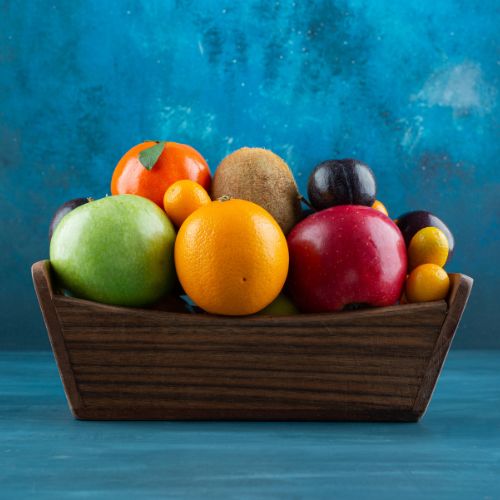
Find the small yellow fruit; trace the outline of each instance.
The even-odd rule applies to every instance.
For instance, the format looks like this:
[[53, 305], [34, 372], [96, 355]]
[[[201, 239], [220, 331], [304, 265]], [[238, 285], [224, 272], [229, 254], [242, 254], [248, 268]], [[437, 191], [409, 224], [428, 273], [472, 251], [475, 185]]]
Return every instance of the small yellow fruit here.
[[211, 202], [210, 197], [204, 188], [199, 184], [190, 180], [179, 180], [171, 185], [165, 192], [163, 201], [165, 211], [172, 222], [179, 228], [186, 218], [199, 208]]
[[427, 263], [417, 267], [412, 271], [407, 279], [405, 293], [407, 299], [409, 303], [433, 301], [445, 299], [448, 294], [450, 283], [448, 275], [444, 269], [435, 264]]
[[376, 199], [371, 208], [372, 208], [379, 211], [387, 216], [388, 216], [388, 212], [386, 208], [383, 203]]
[[409, 269], [411, 270], [422, 264], [430, 263], [443, 267], [448, 259], [449, 249], [449, 243], [444, 233], [439, 229], [435, 227], [425, 227], [416, 233], [411, 240], [408, 249], [408, 257]]

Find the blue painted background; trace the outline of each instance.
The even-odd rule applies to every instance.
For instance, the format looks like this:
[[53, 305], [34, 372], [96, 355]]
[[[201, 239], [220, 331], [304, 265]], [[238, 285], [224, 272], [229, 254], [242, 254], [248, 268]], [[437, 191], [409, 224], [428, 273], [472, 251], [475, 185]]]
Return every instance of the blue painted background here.
[[454, 231], [457, 241], [456, 255], [448, 270], [468, 273], [477, 279], [471, 302], [455, 345], [465, 347], [500, 347], [498, 317], [500, 181], [498, 160], [500, 149], [498, 118], [499, 45], [496, 41], [500, 19], [498, 2], [435, 0], [395, 2], [389, 0], [283, 1], [166, 1], [132, 2], [107, 0], [39, 2], [0, 0], [0, 191], [1, 231], [0, 346], [7, 348], [43, 348], [48, 346], [30, 281], [29, 264], [47, 256], [47, 227], [54, 209], [66, 199], [84, 195], [101, 196], [109, 192], [109, 178], [118, 159], [131, 146], [144, 139], [157, 138], [189, 143], [204, 153], [213, 171], [224, 155], [243, 145], [268, 147], [284, 157], [292, 167], [304, 192], [308, 171], [323, 158], [355, 156], [370, 164], [378, 176], [379, 196], [394, 217], [410, 209], [428, 209], [440, 215]]

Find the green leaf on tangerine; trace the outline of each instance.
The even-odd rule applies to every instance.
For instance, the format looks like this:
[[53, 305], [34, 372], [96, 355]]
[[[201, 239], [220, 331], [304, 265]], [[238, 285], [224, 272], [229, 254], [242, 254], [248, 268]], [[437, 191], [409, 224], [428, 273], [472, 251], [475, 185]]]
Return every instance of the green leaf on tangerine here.
[[153, 168], [164, 149], [165, 141], [161, 141], [153, 146], [144, 150], [139, 153], [139, 160], [144, 167], [148, 170], [150, 170]]

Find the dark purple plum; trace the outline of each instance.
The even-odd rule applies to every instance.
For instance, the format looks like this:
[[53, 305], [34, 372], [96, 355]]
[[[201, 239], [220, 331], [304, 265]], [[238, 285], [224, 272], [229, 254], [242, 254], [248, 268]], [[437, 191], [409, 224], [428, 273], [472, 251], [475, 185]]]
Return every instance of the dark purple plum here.
[[300, 220], [303, 220], [309, 216], [317, 212], [316, 210], [309, 208], [304, 210], [303, 209]]
[[376, 198], [376, 183], [374, 175], [369, 166], [355, 159], [343, 159], [339, 160], [327, 160], [316, 166], [309, 178], [308, 185], [308, 196], [312, 206], [318, 210], [322, 210], [333, 206], [346, 205], [357, 205], [372, 206]]
[[443, 221], [433, 214], [427, 211], [420, 210], [406, 213], [402, 215], [395, 221], [402, 233], [407, 247], [415, 234], [421, 229], [428, 227], [435, 227], [441, 230], [445, 235], [448, 241], [449, 247], [448, 261], [450, 259], [453, 253], [455, 244], [454, 237], [448, 226]]
[[85, 198], [78, 198], [67, 201], [60, 206], [55, 212], [49, 227], [49, 242], [57, 226], [60, 222], [64, 216], [76, 208], [89, 202], [92, 201], [92, 198], [89, 197]]

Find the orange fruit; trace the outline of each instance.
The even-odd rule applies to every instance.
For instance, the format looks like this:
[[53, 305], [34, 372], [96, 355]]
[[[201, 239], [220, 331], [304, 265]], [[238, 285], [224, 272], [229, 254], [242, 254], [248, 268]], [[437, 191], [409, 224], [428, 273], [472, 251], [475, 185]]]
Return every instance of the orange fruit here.
[[386, 208], [383, 203], [376, 199], [371, 208], [372, 208], [379, 211], [387, 216], [388, 216], [388, 212]]
[[448, 293], [450, 284], [448, 275], [443, 268], [435, 264], [427, 263], [416, 267], [410, 274], [406, 283], [405, 294], [408, 302], [424, 302], [445, 299]]
[[114, 170], [111, 183], [111, 191], [113, 195], [122, 194], [134, 194], [148, 198], [163, 208], [163, 197], [168, 187], [175, 182], [182, 179], [187, 179], [197, 182], [208, 191], [211, 185], [211, 176], [209, 168], [205, 160], [200, 153], [190, 146], [173, 142], [164, 142], [146, 141], [131, 148], [120, 160]]
[[196, 210], [184, 221], [177, 235], [175, 246], [175, 264], [179, 279], [187, 295], [200, 307], [210, 313], [225, 315], [246, 315], [256, 313], [271, 303], [279, 294], [287, 277], [289, 257], [286, 239], [277, 222], [266, 210], [252, 202], [236, 199], [214, 201]]
[[202, 206], [211, 202], [210, 197], [204, 188], [196, 182], [189, 180], [180, 180], [171, 185], [166, 191], [163, 200], [164, 209], [171, 221], [179, 228], [189, 215]]
[[442, 231], [435, 227], [425, 227], [417, 232], [411, 239], [408, 249], [408, 260], [409, 270], [413, 269], [422, 264], [431, 263], [443, 267], [448, 259], [449, 247], [448, 239]]

